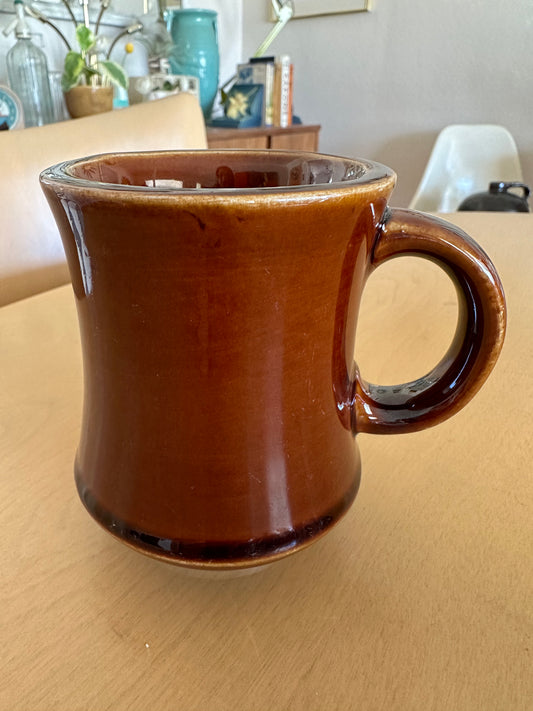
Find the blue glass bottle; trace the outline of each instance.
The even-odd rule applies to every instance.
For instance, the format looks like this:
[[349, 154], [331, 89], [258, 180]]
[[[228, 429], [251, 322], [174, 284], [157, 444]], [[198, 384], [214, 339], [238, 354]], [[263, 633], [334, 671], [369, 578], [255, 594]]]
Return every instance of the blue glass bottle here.
[[209, 119], [218, 88], [219, 74], [219, 55], [217, 29], [217, 12], [210, 10], [184, 9], [169, 9], [166, 13], [167, 27], [174, 44], [173, 50], [169, 56], [171, 72], [175, 74], [182, 74], [198, 77], [200, 86], [200, 101], [205, 118]]

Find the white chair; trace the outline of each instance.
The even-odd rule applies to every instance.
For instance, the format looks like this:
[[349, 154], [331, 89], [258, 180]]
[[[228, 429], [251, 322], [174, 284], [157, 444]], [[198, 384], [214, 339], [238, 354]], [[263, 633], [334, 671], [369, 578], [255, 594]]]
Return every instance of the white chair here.
[[507, 129], [499, 125], [481, 124], [479, 125], [450, 125], [443, 129], [437, 138], [422, 178], [409, 207], [418, 210], [428, 212], [454, 212], [466, 197], [478, 192], [487, 191], [490, 181], [523, 181], [522, 172], [517, 148], [514, 139]]
[[205, 123], [197, 97], [185, 92], [171, 97], [97, 115], [33, 128], [0, 132], [0, 156], [2, 167], [0, 178], [0, 203], [2, 207], [2, 223], [0, 227], [0, 306], [68, 282], [69, 278], [64, 252], [57, 227], [39, 184], [38, 176], [42, 170], [60, 161], [103, 152], [169, 149], [201, 149], [207, 147]]

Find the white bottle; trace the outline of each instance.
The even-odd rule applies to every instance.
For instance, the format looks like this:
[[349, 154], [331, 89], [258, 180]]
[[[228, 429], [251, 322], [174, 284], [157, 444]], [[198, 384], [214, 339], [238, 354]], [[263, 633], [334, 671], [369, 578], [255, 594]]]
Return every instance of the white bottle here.
[[8, 52], [6, 58], [7, 70], [10, 87], [18, 95], [23, 107], [25, 127], [40, 126], [54, 121], [54, 108], [50, 88], [47, 61], [44, 52], [31, 41], [31, 34], [25, 19], [23, 0], [14, 0], [15, 9], [17, 16], [15, 31], [17, 42]]

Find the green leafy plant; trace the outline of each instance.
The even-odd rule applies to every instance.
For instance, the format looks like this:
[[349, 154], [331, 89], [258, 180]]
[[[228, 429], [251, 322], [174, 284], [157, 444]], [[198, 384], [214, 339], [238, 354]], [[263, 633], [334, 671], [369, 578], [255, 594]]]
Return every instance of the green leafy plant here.
[[93, 84], [100, 85], [110, 83], [126, 89], [128, 85], [128, 77], [120, 64], [108, 59], [99, 59], [97, 49], [97, 39], [91, 29], [83, 24], [76, 26], [76, 38], [80, 51], [69, 50], [65, 56], [64, 67], [61, 82], [62, 88], [65, 92], [80, 84], [89, 85]]

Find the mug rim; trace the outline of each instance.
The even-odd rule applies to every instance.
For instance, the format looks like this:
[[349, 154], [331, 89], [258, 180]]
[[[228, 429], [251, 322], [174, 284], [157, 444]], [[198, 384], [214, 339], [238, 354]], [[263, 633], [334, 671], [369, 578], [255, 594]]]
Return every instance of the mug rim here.
[[[39, 176], [40, 182], [46, 184], [58, 184], [91, 190], [116, 191], [145, 195], [208, 195], [213, 196], [248, 195], [270, 195], [275, 194], [343, 190], [347, 188], [372, 187], [385, 183], [396, 183], [396, 174], [392, 169], [376, 161], [311, 151], [268, 149], [211, 149], [182, 149], [135, 151], [116, 151], [99, 153], [59, 162], [43, 170]], [[219, 155], [223, 157], [237, 156], [242, 158], [246, 154], [251, 157], [275, 158], [286, 157], [298, 157], [304, 160], [331, 160], [336, 162], [343, 161], [346, 165], [354, 167], [354, 175], [345, 179], [328, 182], [260, 187], [179, 187], [168, 185], [135, 185], [102, 181], [74, 175], [72, 171], [75, 167], [92, 162], [101, 162], [107, 160], [129, 159], [135, 156], [152, 156], [156, 158], [160, 156], [198, 156], [202, 154]]]

